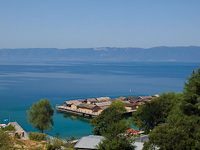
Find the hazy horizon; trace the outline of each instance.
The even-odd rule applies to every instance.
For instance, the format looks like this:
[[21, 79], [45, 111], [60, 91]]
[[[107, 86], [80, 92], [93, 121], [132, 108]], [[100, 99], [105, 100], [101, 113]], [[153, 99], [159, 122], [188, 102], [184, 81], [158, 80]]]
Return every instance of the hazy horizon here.
[[200, 1], [189, 1], [185, 0], [179, 1], [170, 0], [166, 1], [155, 0], [149, 1], [145, 0], [143, 1], [129, 0], [125, 1], [119, 0], [103, 0], [99, 1], [89, 0], [62, 0], [58, 1], [46, 0], [41, 1], [39, 0], [30, 1], [22, 0], [18, 1], [12, 0], [0, 1], [0, 49], [5, 48], [34, 48], [38, 47], [43, 48], [56, 48], [60, 49], [71, 48], [108, 47], [135, 47], [148, 48], [162, 46], [182, 46], [199, 45], [200, 41], [200, 21], [199, 17], [200, 11]]
[[132, 48], [147, 49], [155, 48], [164, 47], [174, 48], [178, 47], [176, 48], [181, 47], [200, 47], [200, 45], [195, 45], [181, 46], [182, 45], [176, 46], [171, 46], [159, 45], [161, 46], [146, 47], [127, 47], [129, 46], [125, 47], [127, 46], [121, 47], [113, 46], [97, 47], [68, 47], [64, 48], [50, 47], [29, 47], [13, 48], [0, 48], [1, 49], [56, 49], [60, 50], [71, 49], [90, 49], [94, 48], [92, 49], [99, 48]]

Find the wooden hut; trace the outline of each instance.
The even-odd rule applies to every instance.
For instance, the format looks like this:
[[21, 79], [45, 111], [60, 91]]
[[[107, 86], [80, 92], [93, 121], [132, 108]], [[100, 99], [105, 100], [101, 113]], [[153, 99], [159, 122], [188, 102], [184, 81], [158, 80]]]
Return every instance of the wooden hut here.
[[98, 99], [93, 98], [89, 98], [88, 100], [87, 98], [87, 104], [96, 104], [97, 100]]
[[80, 101], [73, 103], [71, 106], [72, 109], [78, 109], [77, 106], [81, 104], [82, 104], [82, 102], [78, 102]]
[[105, 109], [109, 107], [111, 104], [110, 100], [109, 102], [96, 103], [96, 107], [97, 105], [100, 109], [98, 111], [99, 114]]
[[71, 101], [67, 101], [63, 102], [63, 106], [70, 107], [71, 107], [71, 105], [79, 101], [77, 100], [69, 100]]
[[87, 103], [87, 99], [78, 99], [78, 102]]
[[125, 98], [125, 101], [134, 102], [138, 101], [140, 98], [138, 97], [129, 96]]
[[137, 109], [142, 105], [146, 103], [143, 102], [137, 102], [133, 104], [136, 106], [136, 110]]
[[100, 107], [97, 106], [92, 104], [86, 104], [82, 103], [78, 105], [77, 104], [77, 109], [81, 111], [90, 113], [97, 112], [100, 110]]
[[123, 101], [127, 98], [125, 97], [119, 97], [118, 99], [122, 100]]
[[137, 106], [136, 103], [131, 103], [127, 101], [123, 101], [123, 102], [125, 106], [126, 110], [134, 110], [138, 108], [135, 106]]

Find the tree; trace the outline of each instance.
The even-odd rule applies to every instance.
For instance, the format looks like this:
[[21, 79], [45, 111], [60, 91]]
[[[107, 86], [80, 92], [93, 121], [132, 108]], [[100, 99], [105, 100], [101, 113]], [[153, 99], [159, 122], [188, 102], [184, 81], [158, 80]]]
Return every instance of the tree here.
[[98, 117], [92, 119], [90, 125], [93, 126], [94, 126], [94, 130], [92, 132], [97, 135], [101, 135], [105, 138], [102, 142], [101, 141], [97, 147], [97, 149], [102, 150], [134, 150], [133, 141], [126, 139], [126, 137], [118, 135], [121, 133], [130, 128], [130, 124], [123, 118], [123, 112], [126, 110], [124, 104], [120, 101], [116, 101], [118, 102], [113, 102], [110, 107], [104, 110], [103, 111]]
[[35, 128], [43, 133], [46, 130], [52, 130], [54, 124], [53, 120], [53, 116], [54, 110], [50, 104], [50, 102], [46, 99], [42, 99], [42, 100], [36, 103], [35, 102], [31, 108], [30, 106], [30, 110], [27, 111], [28, 115], [29, 115], [27, 119], [29, 120], [27, 121], [35, 127], [33, 128]]
[[91, 119], [90, 124], [90, 125], [94, 127], [95, 128], [91, 131], [96, 135], [103, 135], [103, 136], [107, 135], [107, 136], [111, 134], [113, 136], [125, 131], [127, 129], [131, 127], [129, 126], [131, 125], [127, 124], [126, 120], [123, 120], [123, 118], [122, 113], [121, 113], [116, 109], [114, 107], [110, 107], [106, 109], [100, 114], [100, 115], [95, 118]]
[[160, 149], [167, 150], [179, 150], [179, 149], [183, 150], [188, 149], [186, 150], [195, 149], [199, 149], [200, 145], [200, 131], [199, 124], [194, 117], [184, 115], [180, 110], [175, 110], [176, 114], [172, 115], [169, 116], [166, 123], [158, 125], [149, 135], [149, 140], [146, 144], [145, 142], [144, 150], [153, 149], [158, 146]]
[[12, 146], [12, 143], [8, 133], [7, 133], [1, 129], [0, 130], [0, 149], [5, 149], [3, 150], [8, 149], [9, 149], [10, 146]]
[[193, 71], [189, 79], [188, 77], [188, 82], [185, 82], [185, 84], [183, 92], [184, 96], [184, 100], [181, 106], [183, 113], [190, 116], [191, 115], [196, 115], [200, 116], [200, 68], [199, 68], [195, 71]]
[[166, 123], [158, 125], [149, 135], [149, 141], [145, 144], [144, 148], [145, 150], [150, 149], [154, 149], [155, 147], [159, 147], [160, 149], [167, 150], [175, 150], [179, 149], [186, 150], [199, 149], [200, 145], [200, 112], [199, 108], [200, 104], [200, 68], [198, 68], [197, 71], [193, 71], [193, 72], [190, 77], [186, 83], [185, 81], [185, 86], [183, 92], [180, 97], [180, 101], [174, 106], [166, 120]]
[[127, 112], [126, 111], [125, 104], [121, 101], [115, 101], [111, 103], [110, 107], [114, 108], [115, 109], [121, 113]]
[[133, 146], [133, 142], [132, 140], [128, 140], [124, 137], [116, 137], [112, 139], [106, 138], [99, 143], [96, 148], [99, 150], [134, 150], [135, 148], [134, 144]]
[[132, 122], [136, 127], [138, 127], [143, 130], [147, 133], [149, 133], [149, 131], [153, 129], [159, 124], [165, 123], [166, 120], [171, 110], [177, 101], [177, 97], [181, 96], [180, 95], [179, 93], [176, 97], [176, 94], [173, 92], [169, 92], [171, 93], [164, 93], [160, 95], [160, 97], [152, 99], [153, 100], [149, 103], [147, 103], [138, 108], [138, 110], [137, 111], [133, 113]]
[[73, 137], [72, 135], [70, 138], [70, 141], [74, 141], [75, 139], [74, 135]]
[[126, 120], [123, 119], [123, 112], [126, 111], [124, 103], [120, 101], [115, 102], [111, 103], [110, 107], [109, 107], [102, 112], [99, 116], [90, 120], [90, 125], [94, 127], [94, 128], [92, 132], [96, 135], [114, 134], [119, 134], [120, 132], [124, 132], [124, 131], [131, 126], [128, 124], [127, 124]]

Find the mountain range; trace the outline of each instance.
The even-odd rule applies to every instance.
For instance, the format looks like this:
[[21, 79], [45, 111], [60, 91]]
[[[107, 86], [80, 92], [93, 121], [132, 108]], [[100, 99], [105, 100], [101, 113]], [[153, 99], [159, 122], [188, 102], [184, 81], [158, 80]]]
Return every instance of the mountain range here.
[[32, 48], [12, 49], [0, 49], [0, 62], [38, 62], [61, 61], [145, 61], [168, 62], [200, 62], [200, 46], [176, 47], [169, 47], [161, 46], [163, 47], [143, 48], [133, 48], [129, 47], [125, 48], [111, 47], [89, 48], [70, 48], [66, 49], [46, 48]]

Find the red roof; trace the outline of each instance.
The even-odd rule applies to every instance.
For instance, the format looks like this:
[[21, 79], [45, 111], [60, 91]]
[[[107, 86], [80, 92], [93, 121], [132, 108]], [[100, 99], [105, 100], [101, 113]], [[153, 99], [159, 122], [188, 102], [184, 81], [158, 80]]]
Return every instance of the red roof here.
[[141, 132], [135, 129], [131, 128], [131, 129], [126, 130], [126, 133], [138, 133]]

